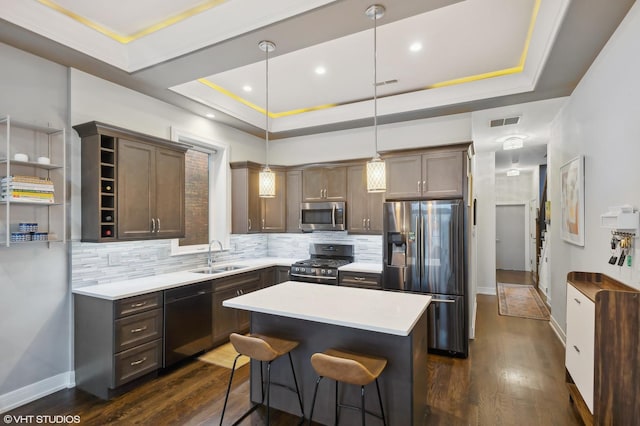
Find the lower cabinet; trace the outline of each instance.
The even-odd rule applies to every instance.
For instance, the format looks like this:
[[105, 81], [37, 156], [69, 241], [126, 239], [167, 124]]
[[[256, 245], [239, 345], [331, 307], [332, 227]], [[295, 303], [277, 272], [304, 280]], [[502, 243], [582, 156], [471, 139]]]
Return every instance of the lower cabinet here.
[[282, 282], [290, 281], [290, 267], [288, 266], [279, 266], [275, 268], [275, 280], [274, 284], [284, 283]]
[[228, 299], [257, 290], [263, 287], [269, 276], [273, 274], [268, 270], [258, 270], [239, 274], [214, 280], [213, 305], [213, 344], [218, 345], [229, 340], [229, 335], [234, 332], [243, 333], [248, 331], [250, 319], [249, 312], [247, 311], [224, 307], [223, 302]]
[[114, 301], [74, 294], [75, 338], [74, 350], [76, 386], [103, 399], [108, 399], [114, 395], [119, 387], [136, 379], [158, 370], [162, 365], [163, 314], [162, 304], [162, 291]]
[[382, 289], [381, 274], [349, 271], [339, 271], [339, 285], [344, 286], [374, 289]]

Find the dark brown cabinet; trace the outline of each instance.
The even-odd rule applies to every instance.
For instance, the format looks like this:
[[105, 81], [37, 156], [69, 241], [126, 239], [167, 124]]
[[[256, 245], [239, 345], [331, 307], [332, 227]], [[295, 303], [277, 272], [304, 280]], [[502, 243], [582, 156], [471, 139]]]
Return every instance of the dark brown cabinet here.
[[162, 292], [156, 292], [114, 301], [74, 294], [75, 339], [74, 348], [75, 376], [77, 387], [101, 398], [108, 399], [114, 395], [119, 387], [145, 375], [156, 372], [162, 365], [163, 314], [162, 303]]
[[73, 126], [82, 139], [82, 240], [93, 242], [184, 237], [185, 229], [184, 220], [185, 165], [184, 154], [189, 146], [97, 122]]
[[286, 172], [286, 232], [301, 232], [301, 213], [300, 204], [302, 201], [302, 170], [292, 170]]
[[381, 274], [367, 272], [343, 271], [339, 271], [339, 286], [345, 286], [372, 289], [382, 289]]
[[331, 167], [330, 165], [326, 167], [314, 167], [303, 170], [302, 177], [303, 187], [302, 191], [303, 195], [304, 202], [325, 201], [346, 201], [347, 189], [346, 167], [342, 166]]
[[279, 266], [275, 268], [275, 283], [273, 284], [277, 284], [285, 282], [290, 280], [290, 267], [288, 266]]
[[276, 196], [272, 198], [259, 198], [259, 173], [262, 165], [249, 162], [241, 162], [239, 163], [231, 163], [232, 179], [232, 233], [237, 234], [268, 232], [285, 232], [286, 226], [286, 175], [284, 170], [271, 168], [276, 175]]
[[118, 194], [117, 216], [119, 217], [117, 228], [119, 239], [177, 238], [184, 237], [185, 230], [184, 219], [184, 153], [159, 147], [149, 144], [120, 138], [118, 142], [117, 170]]
[[267, 271], [252, 271], [214, 280], [213, 305], [213, 341], [214, 345], [218, 345], [227, 341], [230, 333], [237, 332], [244, 333], [249, 329], [249, 313], [246, 311], [229, 308], [223, 306], [223, 302], [228, 299], [257, 290], [263, 287]]
[[347, 203], [349, 211], [347, 217], [347, 228], [350, 233], [373, 234], [382, 234], [382, 214], [384, 198], [385, 193], [370, 193], [367, 191], [366, 178], [366, 169], [365, 165], [349, 166], [347, 172], [348, 187], [347, 194]]
[[435, 198], [453, 198], [462, 197], [465, 174], [463, 151], [444, 151], [404, 156], [391, 156], [385, 159], [387, 166], [387, 184], [386, 199]]

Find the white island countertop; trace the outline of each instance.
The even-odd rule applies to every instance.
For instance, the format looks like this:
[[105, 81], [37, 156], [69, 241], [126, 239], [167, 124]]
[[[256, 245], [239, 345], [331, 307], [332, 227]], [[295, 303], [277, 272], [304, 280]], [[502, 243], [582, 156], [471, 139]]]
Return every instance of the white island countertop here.
[[423, 294], [394, 292], [289, 281], [224, 301], [223, 306], [251, 311], [360, 329], [402, 336], [407, 336], [426, 309], [431, 301], [431, 297]]

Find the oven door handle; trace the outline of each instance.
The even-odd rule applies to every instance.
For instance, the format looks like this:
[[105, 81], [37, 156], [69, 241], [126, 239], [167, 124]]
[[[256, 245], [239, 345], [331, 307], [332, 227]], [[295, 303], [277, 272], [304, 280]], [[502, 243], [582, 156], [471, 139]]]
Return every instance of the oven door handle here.
[[320, 279], [337, 280], [337, 277], [323, 276], [311, 275], [297, 274], [291, 273], [290, 276], [295, 277], [309, 278]]

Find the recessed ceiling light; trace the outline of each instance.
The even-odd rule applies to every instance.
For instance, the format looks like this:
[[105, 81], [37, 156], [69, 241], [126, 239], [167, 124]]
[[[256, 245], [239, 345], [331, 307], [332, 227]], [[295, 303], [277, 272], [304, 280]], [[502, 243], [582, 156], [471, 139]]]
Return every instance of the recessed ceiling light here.
[[419, 42], [415, 42], [410, 45], [409, 50], [413, 52], [417, 52], [421, 50], [422, 50], [422, 44]]
[[519, 176], [520, 174], [520, 170], [516, 169], [511, 169], [506, 172], [506, 175], [511, 177], [514, 176]]
[[216, 116], [212, 113], [208, 113], [204, 115], [208, 118], [213, 118]]
[[243, 88], [244, 91], [246, 92], [250, 92], [252, 91], [252, 87], [248, 85], [244, 85]]
[[315, 68], [315, 73], [319, 75], [324, 75], [326, 72], [326, 68], [322, 66], [319, 66]]

